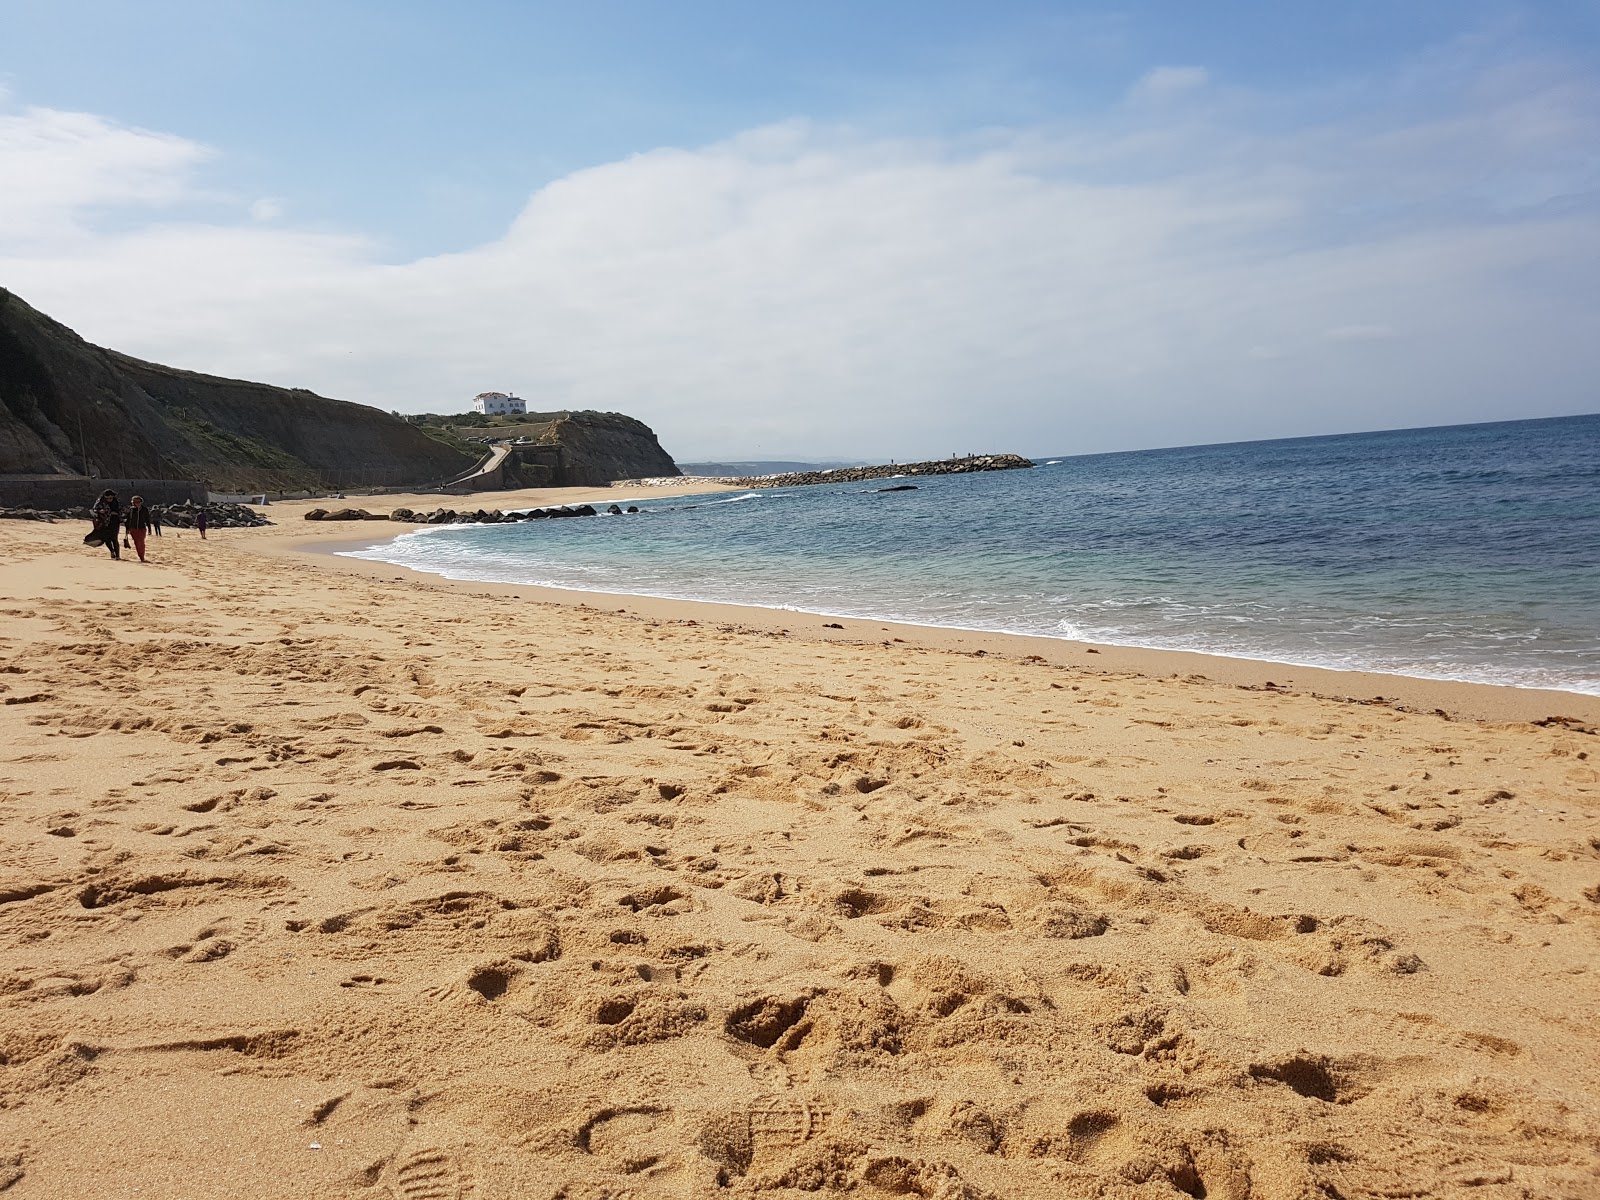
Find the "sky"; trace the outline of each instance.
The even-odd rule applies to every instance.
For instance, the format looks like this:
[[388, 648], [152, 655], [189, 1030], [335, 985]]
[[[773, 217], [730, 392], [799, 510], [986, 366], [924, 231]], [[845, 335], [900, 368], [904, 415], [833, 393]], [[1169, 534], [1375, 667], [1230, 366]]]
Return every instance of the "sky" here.
[[1346, 0], [1338, 5], [1140, 0], [1114, 4], [967, 2], [540, 2], [0, 0], [0, 284], [98, 344], [186, 368], [300, 387], [401, 412], [464, 411], [479, 390], [514, 391], [536, 409], [599, 408], [645, 419], [677, 458], [900, 458], [995, 450], [1061, 454], [1592, 412], [1600, 397], [1600, 0]]

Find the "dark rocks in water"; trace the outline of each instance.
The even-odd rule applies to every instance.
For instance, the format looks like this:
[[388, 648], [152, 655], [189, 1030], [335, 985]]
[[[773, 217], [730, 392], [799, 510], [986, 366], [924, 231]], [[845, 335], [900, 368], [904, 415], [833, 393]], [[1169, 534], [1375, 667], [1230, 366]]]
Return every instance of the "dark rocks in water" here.
[[879, 493], [902, 492], [906, 491], [919, 490], [918, 485], [897, 485], [890, 487], [875, 489]]
[[[522, 511], [482, 510], [461, 512], [442, 508], [430, 512], [420, 513], [408, 508], [395, 508], [386, 518], [360, 509], [347, 508], [330, 511], [318, 508], [305, 513], [305, 519], [318, 521], [385, 520], [435, 525], [461, 523], [488, 524], [510, 524], [528, 521], [599, 515], [593, 505], [585, 504], [576, 507], [538, 508]], [[606, 512], [620, 516], [625, 510], [613, 503]], [[625, 511], [632, 514], [640, 511], [637, 506], [629, 506]], [[0, 509], [0, 517], [10, 515], [6, 510]]]

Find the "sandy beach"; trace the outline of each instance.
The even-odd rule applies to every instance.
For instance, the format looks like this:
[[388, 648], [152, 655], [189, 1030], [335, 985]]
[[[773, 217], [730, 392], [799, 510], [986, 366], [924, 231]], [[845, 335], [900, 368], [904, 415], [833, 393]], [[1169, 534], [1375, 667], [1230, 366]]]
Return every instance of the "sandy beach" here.
[[[1600, 699], [659, 600], [451, 582], [328, 552], [399, 527], [312, 524], [288, 503], [266, 509], [278, 526], [151, 539], [151, 565], [114, 561], [78, 545], [84, 526], [0, 521], [0, 1193], [21, 1197], [632, 1198], [721, 1196], [1282, 1198], [1600, 1197]], [[457, 509], [640, 495], [594, 490], [450, 499]], [[368, 508], [437, 506], [438, 498], [383, 497]]]

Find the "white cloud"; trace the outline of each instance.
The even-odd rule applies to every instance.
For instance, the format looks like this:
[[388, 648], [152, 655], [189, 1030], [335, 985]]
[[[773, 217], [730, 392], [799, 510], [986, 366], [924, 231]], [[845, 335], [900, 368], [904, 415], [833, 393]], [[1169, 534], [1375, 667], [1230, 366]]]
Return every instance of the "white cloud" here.
[[1157, 103], [1164, 102], [1177, 96], [1203, 88], [1210, 82], [1210, 74], [1204, 67], [1192, 66], [1162, 66], [1150, 70], [1137, 81], [1129, 94], [1135, 100]]
[[1583, 81], [1538, 79], [1403, 126], [1323, 123], [1278, 136], [1151, 111], [1138, 124], [994, 132], [975, 142], [871, 139], [795, 121], [696, 149], [664, 149], [575, 173], [535, 193], [501, 239], [465, 252], [385, 264], [373, 240], [253, 221], [100, 226], [101, 207], [180, 202], [203, 147], [77, 115], [29, 110], [0, 142], [0, 177], [41, 141], [54, 156], [34, 194], [60, 197], [40, 233], [0, 241], [0, 282], [102, 344], [191, 368], [264, 379], [399, 410], [454, 410], [484, 388], [514, 389], [538, 406], [619, 409], [651, 422], [672, 452], [691, 457], [916, 456], [971, 449], [1090, 450], [1583, 410], [1600, 358], [1591, 330], [1600, 314], [1600, 225], [1592, 206], [1508, 211], [1473, 192], [1486, 170], [1472, 132], [1519, 128], [1515, 172], [1570, 190], [1600, 109]]
[[189, 169], [210, 155], [205, 146], [181, 137], [117, 125], [93, 114], [29, 108], [18, 114], [0, 114], [0, 213], [0, 247], [37, 244], [42, 240], [78, 236], [87, 210], [133, 205], [160, 206], [173, 203], [189, 194]]
[[259, 222], [269, 222], [281, 218], [285, 212], [285, 208], [282, 202], [274, 198], [264, 197], [258, 199], [251, 204], [248, 209], [249, 214], [252, 219]]

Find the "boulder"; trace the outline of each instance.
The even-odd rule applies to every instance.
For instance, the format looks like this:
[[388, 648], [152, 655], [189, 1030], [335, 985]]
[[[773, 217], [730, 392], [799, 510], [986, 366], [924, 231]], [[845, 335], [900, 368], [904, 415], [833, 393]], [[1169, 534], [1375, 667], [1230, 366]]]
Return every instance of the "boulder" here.
[[304, 520], [319, 521], [327, 518], [327, 509], [316, 508], [308, 511], [304, 515]]
[[372, 519], [372, 515], [364, 510], [352, 508], [343, 508], [327, 513], [322, 519], [326, 521], [355, 521]]
[[390, 521], [412, 522], [418, 519], [414, 511], [408, 508], [401, 507], [393, 510], [390, 514]]

